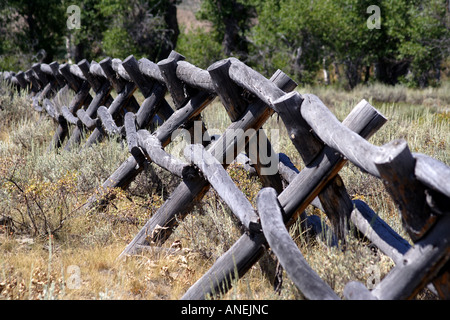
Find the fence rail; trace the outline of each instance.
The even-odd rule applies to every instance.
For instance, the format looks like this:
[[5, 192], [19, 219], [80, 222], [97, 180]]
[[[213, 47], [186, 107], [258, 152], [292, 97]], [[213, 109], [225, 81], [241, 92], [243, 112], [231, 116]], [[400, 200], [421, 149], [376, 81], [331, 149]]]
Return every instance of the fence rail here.
[[[124, 60], [107, 58], [97, 63], [84, 60], [75, 65], [61, 64], [36, 64], [23, 73], [1, 72], [0, 78], [21, 90], [28, 90], [35, 110], [46, 114], [55, 121], [56, 129], [50, 148], [71, 149], [82, 142], [82, 135], [87, 136], [80, 152], [110, 135], [126, 139], [130, 155], [93, 194], [84, 207], [87, 211], [97, 205], [107, 206], [109, 189], [117, 187], [126, 189], [148, 163], [152, 162], [182, 179], [179, 185], [124, 249], [120, 257], [161, 245], [210, 187], [214, 188], [246, 230], [239, 239], [184, 295], [181, 299], [200, 299], [229, 290], [233, 278], [242, 276], [270, 247], [299, 290], [309, 299], [340, 299], [307, 263], [286, 228], [300, 218], [303, 227], [317, 234], [326, 233], [335, 242], [344, 241], [351, 224], [385, 254], [392, 258], [396, 265], [371, 292], [361, 283], [349, 282], [343, 291], [346, 299], [412, 299], [425, 285], [442, 299], [450, 299], [449, 263], [450, 219], [450, 166], [425, 155], [411, 153], [405, 140], [395, 140], [383, 146], [376, 146], [366, 141], [388, 120], [364, 99], [358, 104], [341, 124], [317, 96], [295, 92], [296, 83], [280, 70], [268, 79], [235, 58], [224, 59], [203, 70], [185, 61], [183, 56], [173, 50], [168, 58], [156, 64], [144, 58], [137, 61], [132, 55]], [[391, 228], [363, 201], [350, 199], [339, 173], [347, 161], [383, 181], [387, 190], [398, 207], [405, 228], [414, 243], [413, 247]], [[230, 161], [244, 154], [250, 155], [253, 169], [265, 187], [260, 191], [255, 209], [225, 171]], [[292, 142], [306, 166], [299, 172], [284, 153], [275, 154], [261, 126], [275, 113], [280, 116]], [[232, 123], [220, 137], [212, 141], [207, 134], [207, 125], [202, 120], [201, 113], [218, 96]], [[172, 135], [180, 128], [191, 132], [191, 144], [184, 150], [185, 160], [179, 159], [163, 150], [172, 140]], [[304, 212], [309, 203], [320, 209], [329, 217], [331, 229], [318, 223], [318, 217]], [[67, 89], [76, 93], [68, 106], [60, 106], [57, 99]], [[275, 156], [278, 166], [276, 172], [266, 172], [269, 163], [266, 154]], [[257, 141], [257, 147], [263, 151], [252, 155], [250, 140]], [[142, 93], [144, 100], [140, 106], [134, 96], [136, 89]], [[175, 110], [167, 102], [165, 93], [170, 93]], [[70, 125], [74, 129], [68, 138]]]

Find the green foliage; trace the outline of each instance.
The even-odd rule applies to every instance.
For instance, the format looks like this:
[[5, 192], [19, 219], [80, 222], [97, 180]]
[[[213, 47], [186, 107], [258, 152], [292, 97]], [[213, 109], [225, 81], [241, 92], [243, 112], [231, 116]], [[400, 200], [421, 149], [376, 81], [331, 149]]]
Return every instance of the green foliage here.
[[211, 21], [214, 29], [218, 32], [220, 38], [226, 34], [226, 27], [225, 20], [232, 18], [236, 19], [241, 30], [250, 29], [250, 19], [254, 14], [254, 9], [250, 1], [246, 0], [203, 0], [201, 7], [197, 14], [197, 19]]
[[[171, 50], [176, 48], [193, 63], [203, 68], [224, 57], [235, 56], [269, 77], [277, 69], [283, 70], [299, 83], [308, 84], [322, 79], [321, 69], [331, 74], [331, 82], [350, 88], [375, 80], [390, 84], [401, 82], [412, 87], [421, 87], [439, 85], [442, 67], [450, 56], [450, 24], [448, 0], [314, 0], [202, 0], [196, 15], [197, 19], [210, 21], [211, 26], [204, 29], [195, 29], [180, 36], [174, 5], [180, 4], [182, 0], [81, 0], [76, 3], [81, 9], [81, 29], [70, 29], [66, 27], [67, 7], [73, 3], [67, 0], [5, 0], [0, 5], [0, 68], [15, 71], [28, 68], [31, 63], [42, 60], [44, 49], [46, 54], [45, 62], [70, 58], [76, 62], [82, 59], [98, 60], [108, 56], [123, 58], [131, 54], [157, 61], [167, 57]], [[368, 23], [374, 14], [368, 8], [374, 5], [380, 9], [381, 28], [369, 28]], [[192, 3], [184, 0], [188, 6]]]
[[252, 25], [252, 18], [256, 18], [255, 13], [254, 1], [244, 0], [203, 0], [201, 8], [197, 14], [197, 18], [201, 20], [207, 20], [212, 22], [212, 31], [215, 39], [221, 42], [224, 54], [228, 56], [234, 55], [243, 60], [246, 59], [248, 52], [248, 43], [246, 36]]
[[417, 6], [410, 6], [408, 12], [410, 24], [405, 27], [404, 34], [404, 38], [399, 45], [399, 57], [407, 59], [411, 62], [411, 71], [413, 76], [406, 80], [414, 86], [424, 87], [430, 84], [435, 84], [439, 81], [440, 71], [440, 65], [445, 58], [449, 56], [450, 50], [450, 23], [446, 1], [438, 0], [431, 0], [426, 2], [421, 3]]
[[[17, 70], [19, 66], [39, 59], [43, 59], [48, 62], [51, 61], [61, 52], [63, 44], [63, 35], [65, 23], [64, 10], [60, 0], [51, 0], [47, 1], [39, 0], [30, 1], [22, 0], [8, 0], [1, 3], [0, 8], [0, 67], [5, 68], [10, 67], [9, 70]], [[22, 64], [20, 60], [25, 60]]]
[[107, 18], [107, 24], [109, 28], [103, 32], [103, 48], [106, 55], [123, 58], [131, 54], [138, 56], [144, 56], [154, 61], [165, 58], [171, 50], [175, 47], [178, 34], [177, 26], [169, 26], [170, 21], [170, 8], [175, 2], [168, 0], [134, 0], [130, 1], [120, 0], [101, 0], [97, 6], [101, 14]]
[[[34, 1], [14, 0], [8, 0], [0, 4], [0, 69], [16, 70], [29, 68], [31, 63], [41, 61], [48, 62], [70, 58], [76, 62], [84, 58], [98, 60], [108, 55], [121, 58], [133, 54], [155, 60], [165, 58], [171, 50], [175, 47], [179, 31], [173, 16], [173, 6], [178, 2], [171, 0], [83, 0], [73, 3], [67, 0]], [[69, 15], [66, 11], [68, 6], [74, 4], [80, 7], [81, 29], [68, 29], [66, 23]]]
[[[346, 75], [349, 79], [369, 58], [372, 51], [367, 49], [377, 40], [377, 35], [366, 27], [367, 14], [364, 12], [369, 5], [369, 1], [357, 1], [353, 0], [339, 1], [310, 1], [304, 0], [296, 1], [292, 0], [278, 1], [266, 1], [258, 13], [260, 23], [254, 28], [254, 42], [258, 60], [263, 56], [268, 55], [272, 63], [268, 63], [271, 72], [278, 68], [286, 71], [302, 83], [309, 83], [313, 81], [317, 72], [322, 68], [327, 68], [333, 61], [345, 66]], [[352, 80], [351, 86], [355, 86], [359, 79]]]
[[80, 6], [81, 22], [80, 29], [74, 29], [68, 30], [68, 36], [73, 38], [73, 43], [76, 47], [75, 58], [76, 61], [81, 60], [83, 58], [90, 60], [98, 58], [102, 51], [103, 32], [107, 24], [108, 18], [105, 14], [105, 12], [101, 10], [98, 0], [83, 0], [76, 4]]
[[181, 34], [178, 40], [177, 47], [177, 51], [183, 54], [189, 62], [201, 68], [206, 68], [216, 61], [226, 58], [222, 50], [222, 46], [219, 40], [219, 36], [213, 32], [208, 32], [201, 29], [197, 29], [186, 34]]
[[[320, 63], [317, 59], [317, 54], [321, 49], [321, 45], [316, 40], [316, 38], [311, 36], [313, 31], [316, 27], [311, 19], [311, 10], [315, 8], [309, 1], [293, 1], [289, 0], [285, 1], [270, 0], [264, 2], [262, 6], [258, 9], [258, 17], [259, 23], [252, 29], [253, 59], [257, 67], [268, 76], [273, 73], [276, 69], [280, 69], [293, 76], [301, 82], [307, 83], [311, 81], [314, 76], [314, 72], [319, 69]], [[262, 64], [257, 64], [257, 61], [262, 61]]]
[[[376, 67], [377, 71], [376, 76], [378, 80], [393, 84], [410, 68], [410, 79], [415, 85], [426, 86], [431, 76], [438, 76], [436, 70], [440, 69], [440, 64], [449, 54], [449, 44], [448, 11], [445, 0], [422, 1], [418, 0], [413, 1], [405, 0], [399, 1], [345, 0], [335, 1], [319, 0], [314, 2], [306, 0], [267, 0], [257, 9], [258, 23], [252, 30], [251, 39], [253, 46], [253, 59], [262, 72], [270, 73], [279, 68], [290, 74], [302, 83], [312, 82], [320, 68], [328, 69], [331, 63], [335, 63], [343, 66], [348, 86], [352, 88], [362, 81], [363, 73]], [[381, 17], [381, 29], [368, 29], [367, 22], [371, 15], [366, 9], [373, 4], [379, 6]]]
[[138, 51], [133, 40], [130, 37], [127, 31], [123, 28], [116, 27], [109, 29], [103, 33], [103, 48], [107, 55], [113, 57], [121, 59], [125, 58], [131, 54], [136, 54], [137, 50]]

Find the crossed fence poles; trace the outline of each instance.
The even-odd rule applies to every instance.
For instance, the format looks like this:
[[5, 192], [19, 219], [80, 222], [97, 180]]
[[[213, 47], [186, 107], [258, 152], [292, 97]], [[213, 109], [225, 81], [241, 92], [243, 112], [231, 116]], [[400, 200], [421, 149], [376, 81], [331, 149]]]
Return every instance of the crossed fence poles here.
[[[269, 80], [238, 60], [231, 58], [220, 61], [203, 70], [190, 64], [178, 53], [172, 52], [168, 58], [156, 64], [146, 59], [137, 61], [132, 55], [123, 61], [108, 58], [97, 63], [84, 60], [76, 65], [38, 64], [25, 72], [1, 74], [3, 78], [22, 90], [28, 88], [35, 109], [46, 113], [56, 121], [57, 128], [50, 148], [61, 148], [68, 135], [68, 126], [75, 126], [64, 148], [69, 150], [81, 142], [82, 135], [88, 135], [80, 152], [107, 136], [119, 136], [126, 140], [131, 155], [111, 175], [85, 205], [86, 210], [99, 204], [107, 205], [107, 191], [115, 187], [126, 188], [150, 161], [183, 179], [168, 199], [144, 225], [120, 256], [131, 255], [150, 246], [163, 244], [174, 229], [212, 186], [241, 222], [247, 232], [184, 294], [183, 299], [200, 299], [229, 289], [234, 278], [242, 276], [262, 255], [269, 245], [299, 289], [308, 299], [338, 299], [337, 295], [309, 266], [285, 229], [297, 219], [316, 233], [332, 232], [331, 238], [344, 242], [351, 223], [381, 250], [395, 261], [396, 267], [370, 292], [362, 284], [351, 282], [344, 289], [344, 297], [351, 299], [400, 299], [411, 298], [426, 285], [442, 298], [449, 298], [448, 259], [450, 179], [450, 167], [428, 156], [410, 153], [406, 141], [397, 140], [379, 148], [365, 141], [386, 122], [386, 118], [363, 99], [341, 124], [317, 96], [294, 92], [296, 84], [279, 70]], [[350, 160], [363, 171], [383, 180], [389, 193], [398, 206], [405, 227], [414, 243], [412, 247], [375, 214], [364, 201], [351, 201], [338, 171]], [[255, 210], [224, 170], [243, 151], [252, 157], [251, 162], [264, 187], [260, 192]], [[284, 122], [290, 138], [306, 165], [305, 169], [298, 171], [284, 154], [275, 154], [262, 126], [273, 113], [278, 114]], [[218, 96], [232, 122], [227, 130], [213, 143], [208, 137], [206, 124], [201, 120], [201, 113]], [[191, 144], [185, 150], [185, 162], [164, 151], [180, 127], [191, 133]], [[307, 216], [304, 210], [311, 203], [325, 212], [330, 221], [332, 230], [323, 229], [315, 216]], [[76, 94], [68, 106], [58, 106], [56, 98], [62, 91], [72, 89]], [[132, 95], [139, 88], [145, 99], [141, 106]], [[165, 98], [167, 90], [173, 101], [174, 111]], [[275, 160], [279, 170], [266, 172]], [[114, 99], [110, 93], [113, 89], [117, 93]]]

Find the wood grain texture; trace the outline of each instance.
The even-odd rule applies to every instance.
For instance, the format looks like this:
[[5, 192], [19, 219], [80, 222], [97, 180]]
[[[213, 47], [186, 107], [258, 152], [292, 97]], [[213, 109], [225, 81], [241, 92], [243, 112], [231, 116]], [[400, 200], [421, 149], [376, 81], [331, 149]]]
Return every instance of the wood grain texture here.
[[[179, 221], [184, 218], [195, 203], [202, 198], [210, 186], [207, 180], [194, 171], [186, 170], [185, 178], [175, 190], [170, 197], [157, 211], [151, 219], [147, 221], [135, 237], [118, 257], [123, 257], [134, 253], [137, 245], [144, 244], [149, 241], [161, 243], [165, 241]], [[243, 132], [251, 128], [259, 129], [272, 113], [268, 107], [261, 100], [249, 106], [247, 110], [238, 122], [232, 123], [222, 136], [210, 147], [209, 152], [218, 160], [223, 164], [231, 163], [237, 155], [246, 145], [242, 143], [239, 149], [235, 131], [239, 129]], [[187, 114], [196, 114], [194, 106], [194, 99], [190, 99], [192, 100], [184, 107], [176, 111], [172, 117], [178, 119], [172, 123], [170, 118], [157, 131], [155, 135], [162, 143], [162, 147], [166, 146], [162, 139], [166, 139], [166, 143], [170, 143], [170, 134], [183, 123], [186, 121]], [[285, 89], [293, 89], [292, 83], [286, 75], [278, 71], [270, 80]], [[145, 240], [152, 235], [156, 226], [165, 227], [164, 232], [158, 233], [157, 239], [152, 236], [149, 240]], [[200, 92], [197, 96], [207, 94]], [[229, 158], [229, 163], [223, 160]], [[187, 113], [183, 111], [187, 108]]]
[[442, 217], [429, 233], [428, 233], [409, 250], [403, 257], [403, 263], [396, 265], [382, 281], [373, 289], [372, 294], [380, 300], [400, 300], [412, 298], [426, 285], [438, 275], [440, 270], [447, 262], [449, 258], [450, 238], [450, 232], [448, 232], [450, 225], [450, 216], [447, 215]]
[[[263, 245], [266, 241], [264, 236], [259, 234], [253, 235], [244, 234], [224, 255], [219, 258], [209, 270], [183, 295], [182, 299], [205, 299], [206, 296], [219, 292], [226, 292], [230, 287], [230, 279], [234, 279], [236, 275], [240, 277], [261, 257], [265, 250]], [[324, 147], [321, 152], [309, 167], [304, 168], [277, 198], [283, 210], [283, 221], [289, 225], [294, 221], [297, 212], [302, 213], [306, 207], [320, 192], [330, 178], [335, 176], [340, 169], [345, 164], [345, 160], [329, 147]], [[374, 127], [378, 127], [380, 122], [384, 123], [384, 117], [379, 117], [377, 121], [372, 121], [373, 117], [368, 117], [366, 125]], [[373, 130], [359, 126], [360, 130], [367, 133]], [[372, 106], [366, 106], [366, 108], [371, 108], [376, 115], [377, 111]], [[352, 120], [349, 125], [351, 127]], [[219, 139], [216, 144], [221, 140]]]
[[375, 159], [375, 163], [378, 170], [387, 190], [390, 194], [397, 205], [400, 212], [404, 226], [413, 241], [420, 239], [436, 221], [436, 217], [431, 211], [426, 202], [425, 195], [425, 187], [414, 177], [415, 161], [405, 140], [396, 140], [384, 146], [384, 152]]
[[200, 170], [203, 175], [208, 181], [214, 189], [225, 202], [231, 210], [235, 216], [239, 219], [246, 229], [252, 232], [261, 232], [261, 227], [259, 222], [259, 218], [251, 204], [245, 196], [235, 184], [222, 165], [218, 160], [201, 145], [197, 144], [187, 146], [184, 151], [184, 155], [186, 159], [196, 165]]
[[278, 201], [276, 191], [272, 188], [264, 188], [258, 193], [257, 200], [257, 205], [260, 216], [264, 234], [271, 248], [275, 253], [283, 267], [286, 271], [297, 287], [307, 299], [316, 300], [339, 300], [339, 298], [329, 285], [325, 283], [313, 269], [308, 264], [290, 235], [283, 221], [282, 209]]
[[176, 158], [170, 154], [165, 151], [162, 147], [161, 143], [156, 137], [152, 135], [146, 130], [138, 130], [138, 144], [141, 149], [148, 155], [150, 161], [154, 162], [154, 163], [170, 172], [176, 176], [183, 177], [183, 170], [188, 164]]

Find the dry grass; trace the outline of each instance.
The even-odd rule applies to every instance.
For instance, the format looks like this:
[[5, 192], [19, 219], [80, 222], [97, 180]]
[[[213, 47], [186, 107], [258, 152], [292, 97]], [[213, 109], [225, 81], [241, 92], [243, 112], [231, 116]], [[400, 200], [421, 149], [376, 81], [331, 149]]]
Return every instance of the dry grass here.
[[[13, 217], [14, 228], [0, 227], [0, 299], [179, 299], [189, 287], [209, 269], [217, 258], [230, 248], [242, 232], [240, 225], [214, 191], [210, 190], [199, 205], [181, 222], [164, 247], [178, 248], [177, 254], [168, 254], [165, 250], [145, 253], [118, 262], [117, 257], [147, 219], [154, 214], [179, 181], [161, 169], [151, 165], [126, 191], [115, 190], [116, 197], [104, 211], [96, 210], [88, 214], [78, 209], [94, 190], [128, 155], [122, 144], [114, 140], [108, 140], [92, 148], [87, 152], [46, 152], [56, 124], [33, 111], [26, 96], [15, 96], [13, 101], [3, 93], [0, 98], [0, 217]], [[440, 89], [415, 90], [377, 85], [361, 87], [350, 93], [328, 88], [301, 88], [300, 93], [310, 92], [319, 95], [341, 121], [362, 97], [369, 100], [390, 120], [370, 141], [378, 146], [397, 138], [406, 138], [412, 151], [427, 154], [449, 164], [450, 135], [448, 82]], [[348, 281], [355, 280], [370, 284], [374, 270], [379, 270], [381, 278], [394, 266], [391, 260], [367, 244], [350, 237], [346, 251], [325, 247], [321, 241], [307, 242], [295, 224], [290, 231], [311, 267], [341, 296], [343, 288]], [[348, 165], [340, 172], [349, 193], [354, 198], [364, 199], [387, 223], [406, 238], [395, 207], [380, 181], [363, 173], [352, 165]], [[255, 264], [243, 278], [235, 283], [223, 299], [302, 299], [301, 295], [285, 273], [281, 294], [275, 293], [260, 264]], [[281, 138], [278, 144], [274, 144], [276, 151], [286, 153], [300, 169], [303, 165], [295, 149], [287, 137], [282, 122], [274, 115], [264, 127], [269, 134], [271, 129], [279, 129]], [[249, 176], [242, 168], [233, 165], [227, 170], [252, 203], [261, 186], [257, 179]], [[217, 100], [202, 113], [206, 124], [217, 133], [221, 132], [231, 123]]]

